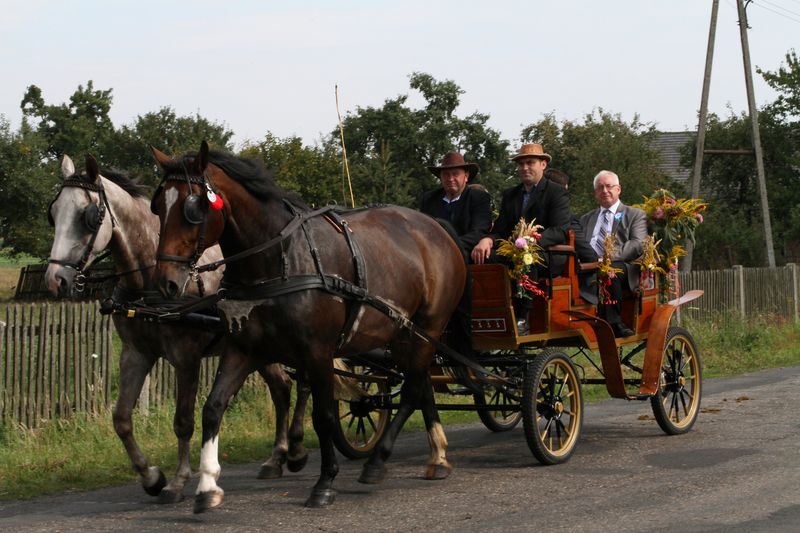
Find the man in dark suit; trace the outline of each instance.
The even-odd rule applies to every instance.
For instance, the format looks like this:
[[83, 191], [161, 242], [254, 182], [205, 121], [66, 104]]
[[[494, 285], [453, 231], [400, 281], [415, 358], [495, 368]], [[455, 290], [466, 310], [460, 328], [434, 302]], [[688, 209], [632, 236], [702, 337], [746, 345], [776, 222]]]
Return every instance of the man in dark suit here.
[[[524, 217], [525, 221], [529, 223], [533, 220], [544, 228], [538, 243], [543, 248], [553, 245], [564, 243], [570, 222], [569, 198], [566, 189], [560, 185], [543, 178], [544, 172], [552, 157], [543, 151], [541, 144], [525, 144], [511, 159], [517, 163], [517, 173], [521, 180], [520, 184], [503, 192], [499, 215], [489, 236], [481, 240], [472, 251], [473, 262], [480, 264], [493, 260], [493, 247], [496, 240], [508, 238], [519, 220]], [[530, 309], [530, 300], [517, 299], [518, 316], [524, 317], [518, 321], [518, 330], [522, 335], [527, 328], [527, 309]], [[554, 276], [561, 275], [566, 258], [562, 256], [552, 256], [552, 264], [539, 271], [540, 275], [548, 269]]]
[[[600, 207], [583, 215], [580, 220], [586, 240], [595, 251], [599, 260], [603, 255], [603, 244], [608, 234], [616, 237], [612, 266], [623, 270], [610, 280], [609, 295], [614, 303], [603, 305], [602, 311], [617, 337], [626, 337], [635, 333], [622, 322], [620, 314], [620, 302], [622, 295], [622, 284], [626, 282], [631, 291], [638, 289], [639, 283], [639, 266], [631, 262], [642, 255], [644, 241], [648, 234], [646, 214], [640, 209], [624, 205], [619, 199], [621, 188], [618, 175], [611, 171], [603, 170], [596, 175], [593, 182], [595, 195]], [[582, 277], [581, 282], [583, 286], [591, 286], [596, 283], [596, 275]]]
[[442, 187], [425, 193], [422, 198], [420, 209], [423, 213], [449, 222], [458, 236], [460, 245], [466, 258], [470, 258], [470, 253], [480, 240], [488, 234], [492, 219], [490, 195], [486, 192], [466, 185], [479, 171], [478, 164], [466, 162], [461, 153], [451, 152], [444, 156], [439, 165], [427, 168], [440, 179]]

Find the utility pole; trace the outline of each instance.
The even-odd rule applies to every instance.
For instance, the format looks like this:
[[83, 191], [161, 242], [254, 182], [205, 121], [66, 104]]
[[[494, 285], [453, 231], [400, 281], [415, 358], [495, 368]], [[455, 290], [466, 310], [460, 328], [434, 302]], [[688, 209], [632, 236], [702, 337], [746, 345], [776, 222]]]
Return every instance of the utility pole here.
[[[749, 47], [747, 35], [748, 24], [743, 0], [737, 0], [744, 69], [747, 94], [752, 130], [752, 142], [755, 153], [757, 174], [761, 203], [762, 215], [768, 262], [769, 267], [775, 267], [775, 261], [767, 194], [758, 120], [758, 113], [755, 101], [751, 69]], [[753, 0], [747, 0], [748, 3]]]
[[[719, 4], [719, 0], [713, 0], [706, 58], [704, 77], [701, 98], [696, 145], [696, 151], [691, 186], [691, 197], [695, 198], [699, 197], [700, 183], [703, 160], [708, 104], [714, 51], [716, 30]], [[694, 243], [690, 241], [686, 247], [687, 255], [682, 264], [683, 270], [691, 273]]]

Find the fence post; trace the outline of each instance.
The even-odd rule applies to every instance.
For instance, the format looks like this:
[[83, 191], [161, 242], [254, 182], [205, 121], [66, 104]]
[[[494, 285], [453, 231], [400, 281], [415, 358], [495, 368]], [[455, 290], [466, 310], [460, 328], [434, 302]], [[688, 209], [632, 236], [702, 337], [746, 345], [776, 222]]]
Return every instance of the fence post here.
[[738, 305], [742, 319], [746, 319], [745, 296], [744, 273], [744, 269], [742, 265], [734, 265], [733, 267], [736, 289], [736, 293], [738, 297]]
[[796, 324], [800, 319], [800, 303], [798, 300], [798, 282], [797, 265], [794, 263], [787, 263], [785, 268], [789, 269], [791, 274], [790, 277], [792, 285], [792, 291], [791, 289], [793, 307], [794, 319]]

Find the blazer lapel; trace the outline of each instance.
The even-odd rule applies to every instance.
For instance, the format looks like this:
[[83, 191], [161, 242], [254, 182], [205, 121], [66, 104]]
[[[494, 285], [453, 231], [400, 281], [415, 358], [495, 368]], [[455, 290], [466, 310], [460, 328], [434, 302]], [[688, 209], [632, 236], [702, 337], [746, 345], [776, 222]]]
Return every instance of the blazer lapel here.
[[625, 217], [625, 205], [620, 202], [620, 206], [615, 214], [613, 219], [611, 232], [616, 235], [618, 231], [620, 224], [624, 221]]

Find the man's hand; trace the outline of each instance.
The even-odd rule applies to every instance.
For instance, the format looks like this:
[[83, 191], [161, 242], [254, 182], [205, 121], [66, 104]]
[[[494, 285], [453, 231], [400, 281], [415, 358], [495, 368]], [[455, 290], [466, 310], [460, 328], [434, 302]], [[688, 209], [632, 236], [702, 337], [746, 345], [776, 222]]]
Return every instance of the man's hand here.
[[493, 241], [491, 237], [483, 237], [473, 249], [471, 253], [471, 257], [474, 264], [484, 264], [489, 257], [493, 246]]

